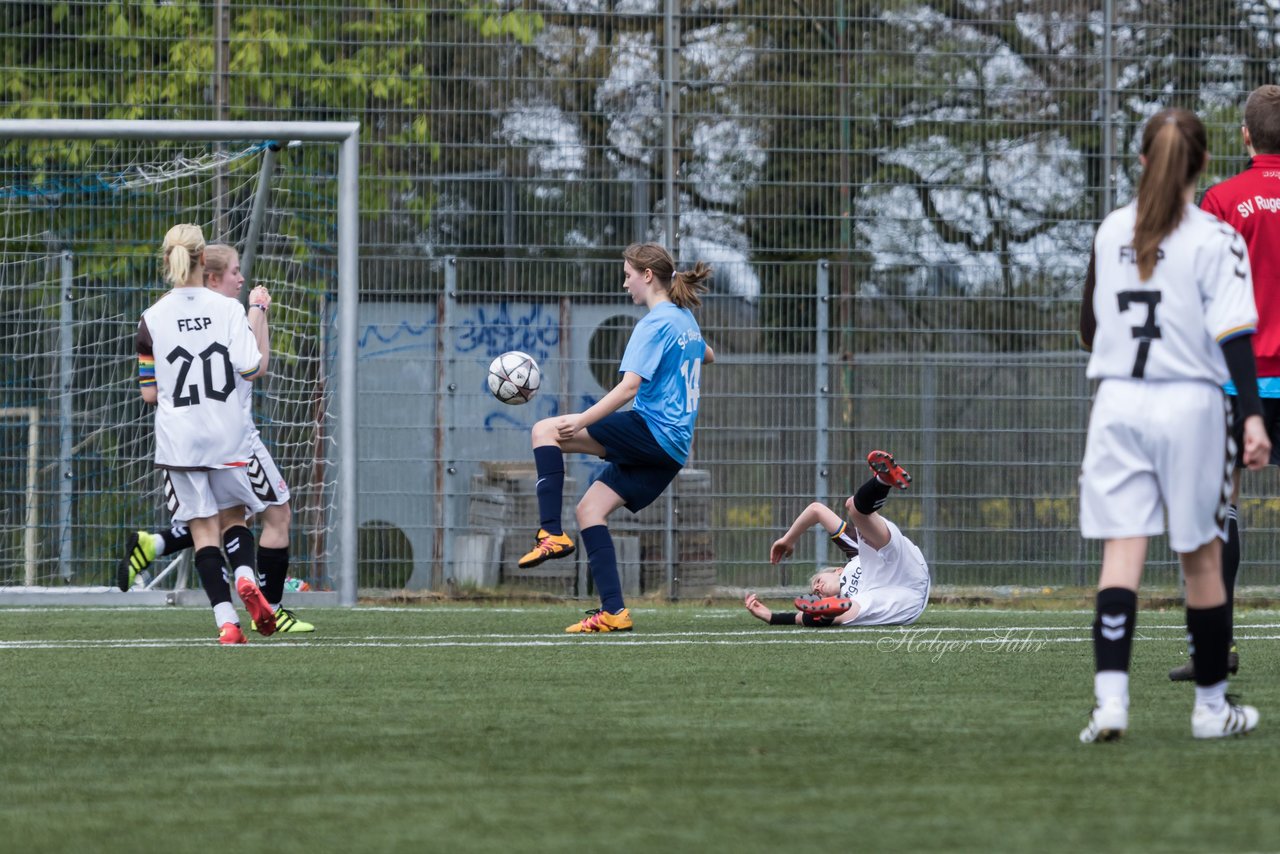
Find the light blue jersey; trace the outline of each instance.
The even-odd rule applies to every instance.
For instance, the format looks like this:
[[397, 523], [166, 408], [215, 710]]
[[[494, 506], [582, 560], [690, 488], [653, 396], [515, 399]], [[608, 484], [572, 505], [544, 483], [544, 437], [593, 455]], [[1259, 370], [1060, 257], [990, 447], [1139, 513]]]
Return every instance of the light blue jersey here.
[[643, 379], [632, 409], [640, 414], [663, 450], [683, 466], [690, 451], [700, 392], [700, 375], [706, 348], [696, 321], [691, 312], [670, 302], [662, 302], [650, 310], [633, 330], [618, 371], [635, 373]]
[[[1270, 399], [1280, 398], [1280, 378], [1276, 377], [1264, 377], [1260, 376], [1257, 378], [1259, 398]], [[1234, 383], [1229, 381], [1223, 387], [1225, 393], [1230, 396], [1239, 396]]]

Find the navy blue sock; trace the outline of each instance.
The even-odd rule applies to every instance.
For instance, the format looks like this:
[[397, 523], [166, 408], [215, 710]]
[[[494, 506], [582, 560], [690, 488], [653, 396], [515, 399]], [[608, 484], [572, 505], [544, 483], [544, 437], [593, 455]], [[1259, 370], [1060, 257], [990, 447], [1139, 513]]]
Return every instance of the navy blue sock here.
[[540, 527], [550, 534], [559, 535], [564, 533], [561, 518], [565, 472], [564, 468], [563, 453], [558, 445], [536, 446], [533, 450], [537, 474], [536, 491], [540, 517]]
[[620, 578], [617, 568], [616, 553], [610, 533], [606, 525], [597, 525], [582, 529], [579, 533], [582, 544], [586, 551], [590, 568], [597, 592], [600, 598], [602, 609], [612, 614], [618, 613], [625, 607]]

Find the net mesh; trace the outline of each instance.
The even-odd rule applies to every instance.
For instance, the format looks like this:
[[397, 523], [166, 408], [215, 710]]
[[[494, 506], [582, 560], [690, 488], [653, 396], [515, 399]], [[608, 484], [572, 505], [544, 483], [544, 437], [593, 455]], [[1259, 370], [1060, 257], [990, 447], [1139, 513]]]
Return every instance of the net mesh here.
[[[268, 175], [262, 167], [270, 142], [225, 143], [113, 140], [32, 140], [7, 142], [0, 165], [0, 335], [6, 350], [0, 381], [6, 392], [0, 414], [0, 487], [4, 518], [0, 530], [0, 585], [110, 585], [128, 530], [161, 530], [168, 523], [153, 459], [152, 412], [138, 397], [134, 337], [140, 315], [164, 290], [158, 252], [165, 232], [180, 221], [200, 224], [207, 240], [240, 247], [256, 232], [256, 248], [246, 288], [262, 284], [271, 290], [271, 374], [255, 384], [255, 414], [260, 432], [292, 492], [291, 573], [317, 587], [327, 586], [333, 467], [324, 462], [329, 414], [324, 347], [330, 297], [335, 291], [336, 155], [331, 146], [295, 146], [282, 149]], [[257, 222], [252, 223], [255, 193], [265, 179], [268, 203]], [[34, 467], [29, 465], [31, 412], [37, 423]], [[23, 521], [34, 520], [36, 537], [26, 536]]]

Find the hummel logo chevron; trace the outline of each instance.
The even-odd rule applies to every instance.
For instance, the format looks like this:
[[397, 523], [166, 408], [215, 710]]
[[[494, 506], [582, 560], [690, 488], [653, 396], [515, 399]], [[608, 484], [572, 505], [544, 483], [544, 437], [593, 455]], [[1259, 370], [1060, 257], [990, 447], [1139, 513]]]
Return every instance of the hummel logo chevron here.
[[1105, 640], [1118, 641], [1124, 637], [1127, 618], [1126, 614], [1119, 614], [1117, 615], [1099, 615], [1101, 626], [1100, 633]]

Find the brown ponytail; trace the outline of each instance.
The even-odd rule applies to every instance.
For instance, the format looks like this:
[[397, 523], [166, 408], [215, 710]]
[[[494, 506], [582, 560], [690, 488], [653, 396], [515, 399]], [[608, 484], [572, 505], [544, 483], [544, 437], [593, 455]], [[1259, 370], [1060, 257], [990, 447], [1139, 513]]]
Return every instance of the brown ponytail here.
[[631, 244], [623, 253], [623, 259], [638, 271], [650, 270], [662, 288], [667, 292], [673, 303], [682, 308], [692, 309], [700, 305], [699, 293], [708, 290], [707, 280], [713, 271], [710, 266], [700, 261], [696, 263], [693, 270], [676, 273], [674, 261], [666, 249], [655, 243]]
[[1143, 133], [1141, 151], [1146, 161], [1138, 186], [1137, 214], [1134, 235], [1134, 244], [1140, 280], [1145, 281], [1151, 277], [1157, 262], [1159, 245], [1181, 222], [1185, 204], [1184, 193], [1188, 185], [1194, 183], [1206, 164], [1207, 142], [1204, 126], [1192, 112], [1180, 108], [1172, 108], [1160, 111], [1149, 120]]
[[690, 309], [698, 307], [700, 303], [699, 293], [707, 290], [709, 286], [706, 281], [710, 276], [712, 271], [711, 267], [702, 261], [697, 261], [693, 270], [676, 273], [669, 289], [669, 294], [673, 302], [679, 307]]

